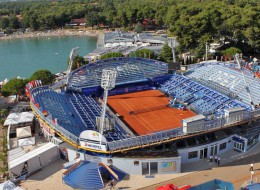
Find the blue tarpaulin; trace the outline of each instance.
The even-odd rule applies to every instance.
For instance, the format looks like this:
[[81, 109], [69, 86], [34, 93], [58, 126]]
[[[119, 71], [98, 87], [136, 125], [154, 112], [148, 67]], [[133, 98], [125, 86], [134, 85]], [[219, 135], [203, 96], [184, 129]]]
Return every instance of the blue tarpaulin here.
[[116, 174], [118, 175], [118, 179], [114, 179], [116, 178], [105, 168], [106, 167], [100, 166], [96, 163], [86, 161], [82, 161], [81, 164], [69, 173], [63, 177], [64, 182], [68, 185], [76, 189], [87, 190], [96, 190], [104, 188], [104, 184], [103, 181], [102, 176], [106, 175], [106, 174], [110, 176], [110, 178], [115, 180], [118, 181], [122, 180], [125, 176], [125, 173], [113, 166], [109, 166], [112, 171]]
[[104, 188], [103, 180], [102, 180], [98, 167], [98, 163], [96, 163], [84, 161], [75, 169], [68, 174], [63, 177], [64, 182], [68, 185], [76, 189], [89, 190], [96, 190]]

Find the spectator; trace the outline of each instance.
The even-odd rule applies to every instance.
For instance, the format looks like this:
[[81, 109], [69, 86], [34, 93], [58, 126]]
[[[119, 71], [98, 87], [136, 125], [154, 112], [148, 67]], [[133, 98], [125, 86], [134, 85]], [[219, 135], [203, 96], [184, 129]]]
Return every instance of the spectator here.
[[217, 162], [218, 166], [220, 165], [220, 161], [221, 159], [219, 155], [218, 158]]

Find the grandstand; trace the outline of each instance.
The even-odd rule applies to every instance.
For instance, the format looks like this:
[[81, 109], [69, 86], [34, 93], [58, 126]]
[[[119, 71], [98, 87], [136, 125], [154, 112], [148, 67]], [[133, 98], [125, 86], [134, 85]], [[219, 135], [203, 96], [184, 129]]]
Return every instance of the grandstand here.
[[[171, 142], [179, 138], [189, 137], [196, 133], [204, 133], [239, 124], [246, 123], [253, 118], [259, 117], [259, 109], [253, 111], [244, 89], [246, 86], [241, 78], [239, 69], [235, 64], [212, 62], [197, 64], [188, 66], [188, 72], [183, 75], [177, 73], [168, 75], [168, 64], [155, 60], [136, 58], [112, 58], [91, 63], [76, 70], [69, 74], [67, 88], [56, 92], [50, 86], [43, 86], [31, 89], [32, 107], [36, 115], [66, 141], [80, 149], [100, 153], [113, 153], [146, 147], [162, 143]], [[100, 148], [97, 137], [93, 142], [83, 139], [86, 143], [81, 143], [80, 135], [85, 131], [99, 132], [99, 126], [97, 122], [101, 116], [103, 91], [101, 85], [102, 70], [112, 68], [117, 69], [117, 75], [115, 88], [109, 91], [108, 103], [109, 107], [106, 114], [107, 125], [104, 132], [104, 146]], [[250, 71], [243, 68], [248, 82], [254, 105], [259, 105], [260, 80]], [[169, 106], [170, 101], [174, 99], [179, 103], [185, 105], [187, 109], [174, 108]], [[200, 118], [201, 125], [196, 124], [198, 118]], [[190, 130], [183, 130], [186, 126]]]

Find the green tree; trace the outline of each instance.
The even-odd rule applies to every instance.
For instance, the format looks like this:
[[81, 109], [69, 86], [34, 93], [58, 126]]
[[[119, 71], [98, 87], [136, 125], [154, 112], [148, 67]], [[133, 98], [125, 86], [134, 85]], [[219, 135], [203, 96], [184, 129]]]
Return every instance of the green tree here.
[[72, 68], [71, 69], [72, 71], [80, 67], [89, 63], [87, 60], [86, 62], [82, 56], [76, 56], [72, 64]]
[[118, 52], [110, 52], [106, 54], [105, 54], [100, 57], [101, 60], [111, 58], [120, 57], [124, 57], [124, 55], [122, 53]]
[[241, 50], [235, 47], [231, 47], [227, 49], [222, 51], [222, 53], [225, 57], [226, 56], [230, 58], [236, 54], [237, 53], [241, 53]]
[[16, 16], [15, 15], [11, 15], [13, 16], [10, 16], [9, 21], [9, 27], [13, 29], [18, 29], [20, 27], [19, 22]]
[[143, 25], [139, 22], [138, 25], [137, 23], [134, 29], [135, 32], [137, 33], [141, 33], [144, 29]]
[[133, 57], [139, 57], [146, 58], [155, 59], [156, 57], [153, 51], [146, 49], [141, 49], [143, 50], [138, 50], [134, 52], [130, 52], [132, 53], [128, 56]]
[[5, 17], [1, 18], [0, 19], [0, 28], [4, 29], [8, 27], [9, 27], [9, 19]]
[[2, 95], [6, 97], [6, 96], [13, 95], [23, 95], [25, 92], [24, 87], [25, 89], [26, 81], [27, 80], [20, 79], [14, 78], [16, 79], [12, 79], [3, 86], [2, 91]]
[[55, 75], [50, 72], [51, 71], [45, 70], [39, 70], [34, 73], [33, 74], [30, 79], [30, 81], [37, 80], [41, 80], [43, 85], [48, 85], [52, 83], [54, 81]]
[[99, 19], [98, 12], [92, 11], [93, 12], [88, 12], [86, 15], [85, 20], [86, 18], [86, 23], [87, 25], [92, 27], [93, 30], [93, 27], [99, 23]]
[[162, 49], [161, 56], [160, 55], [161, 60], [167, 62], [171, 62], [172, 60], [172, 56], [173, 56], [172, 52], [172, 48], [170, 47], [166, 44], [165, 44]]
[[6, 117], [8, 113], [8, 110], [4, 108], [0, 110], [0, 116], [2, 117]]

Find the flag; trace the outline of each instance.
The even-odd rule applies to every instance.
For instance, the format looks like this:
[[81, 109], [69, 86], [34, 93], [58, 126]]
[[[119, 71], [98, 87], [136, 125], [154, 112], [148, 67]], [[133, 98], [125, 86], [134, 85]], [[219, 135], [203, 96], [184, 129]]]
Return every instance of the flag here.
[[57, 125], [58, 125], [57, 120], [57, 118], [54, 118], [52, 119], [54, 124]]
[[43, 110], [42, 113], [43, 111], [44, 116], [47, 116], [48, 113], [47, 110]]
[[37, 86], [40, 86], [39, 80], [35, 80], [37, 81], [35, 82]]

